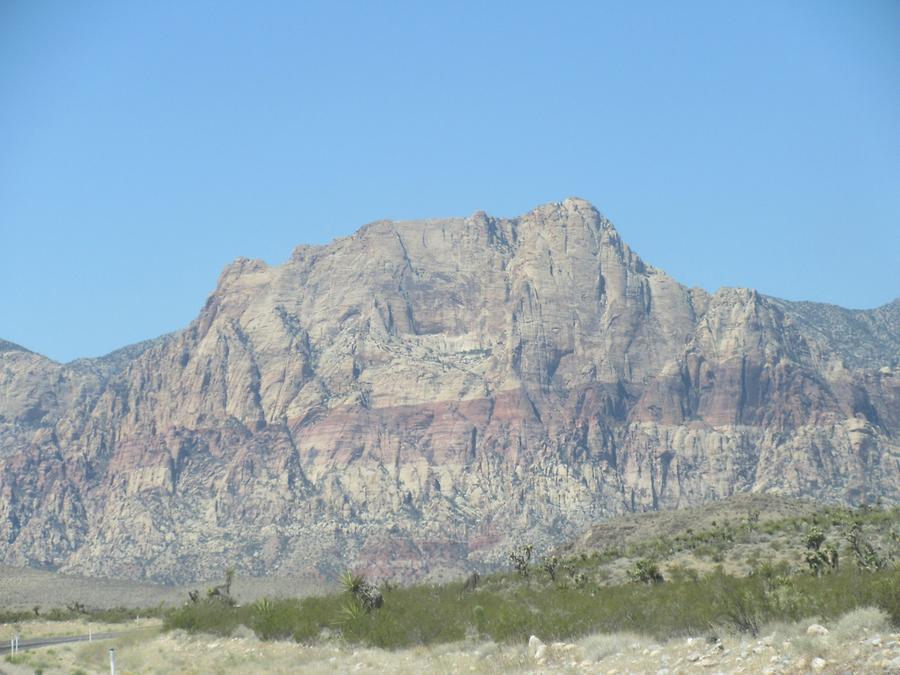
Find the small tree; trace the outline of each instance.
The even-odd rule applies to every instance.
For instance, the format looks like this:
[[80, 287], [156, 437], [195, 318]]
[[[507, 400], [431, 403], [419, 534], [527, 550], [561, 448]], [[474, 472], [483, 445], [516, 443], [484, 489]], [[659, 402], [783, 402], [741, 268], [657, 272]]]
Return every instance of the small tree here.
[[853, 552], [858, 566], [862, 571], [879, 571], [888, 567], [888, 561], [885, 557], [881, 556], [871, 543], [867, 539], [862, 530], [862, 523], [859, 521], [855, 521], [846, 536]]
[[534, 547], [532, 543], [518, 547], [512, 550], [508, 556], [516, 571], [521, 575], [527, 578], [529, 573], [529, 565]]
[[812, 527], [807, 532], [804, 538], [804, 542], [807, 548], [805, 556], [805, 560], [810, 569], [816, 576], [820, 576], [830, 568], [834, 570], [838, 569], [838, 553], [836, 547], [829, 543], [825, 543], [826, 537], [820, 528], [816, 527]]
[[758, 525], [760, 517], [760, 511], [757, 509], [750, 509], [747, 514], [747, 525], [749, 529], [754, 529]]
[[[236, 601], [231, 594], [231, 588], [235, 574], [235, 567], [229, 566], [225, 572], [225, 583], [211, 587], [207, 591], [207, 598], [211, 600], [217, 601], [232, 607], [236, 605]], [[196, 603], [197, 601], [192, 593], [188, 593], [192, 601]]]
[[544, 560], [541, 567], [548, 575], [552, 581], [556, 582], [556, 573], [560, 563], [559, 559], [555, 556], [552, 556]]
[[480, 580], [480, 576], [477, 571], [473, 571], [467, 578], [461, 590], [461, 594], [468, 592], [475, 592], [475, 591]]
[[817, 527], [811, 527], [807, 532], [804, 538], [804, 542], [807, 549], [811, 550], [818, 551], [826, 538], [821, 529]]

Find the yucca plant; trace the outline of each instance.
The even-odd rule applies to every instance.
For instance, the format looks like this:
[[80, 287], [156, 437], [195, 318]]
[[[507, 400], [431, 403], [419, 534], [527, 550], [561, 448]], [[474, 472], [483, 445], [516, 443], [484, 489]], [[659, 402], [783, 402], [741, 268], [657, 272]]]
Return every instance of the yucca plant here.
[[340, 583], [345, 591], [355, 596], [357, 595], [365, 582], [364, 577], [360, 575], [353, 574], [349, 569], [340, 576]]
[[383, 596], [380, 590], [375, 586], [366, 581], [363, 576], [354, 574], [348, 570], [341, 575], [340, 582], [345, 591], [351, 595], [356, 604], [362, 608], [366, 613], [370, 612], [374, 609], [380, 608], [383, 604]]
[[367, 615], [367, 611], [359, 601], [353, 598], [344, 602], [339, 610], [338, 617], [335, 623], [341, 625], [358, 620]]

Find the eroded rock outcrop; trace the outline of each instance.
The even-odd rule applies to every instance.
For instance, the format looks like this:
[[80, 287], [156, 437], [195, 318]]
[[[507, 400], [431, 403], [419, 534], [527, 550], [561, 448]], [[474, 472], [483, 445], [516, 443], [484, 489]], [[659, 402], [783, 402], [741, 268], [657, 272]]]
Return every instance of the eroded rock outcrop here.
[[500, 561], [513, 540], [550, 545], [613, 513], [693, 504], [752, 489], [846, 501], [897, 500], [900, 489], [900, 349], [898, 301], [869, 313], [777, 300], [747, 289], [690, 290], [641, 260], [622, 241], [612, 225], [585, 201], [570, 198], [509, 220], [478, 213], [466, 219], [374, 223], [327, 246], [300, 246], [281, 267], [241, 258], [227, 267], [196, 321], [182, 331], [103, 359], [60, 365], [19, 348], [0, 349], [0, 557], [7, 564], [42, 564], [82, 573], [182, 581], [215, 575], [230, 561], [247, 573], [330, 574], [349, 565], [380, 575], [436, 575]]

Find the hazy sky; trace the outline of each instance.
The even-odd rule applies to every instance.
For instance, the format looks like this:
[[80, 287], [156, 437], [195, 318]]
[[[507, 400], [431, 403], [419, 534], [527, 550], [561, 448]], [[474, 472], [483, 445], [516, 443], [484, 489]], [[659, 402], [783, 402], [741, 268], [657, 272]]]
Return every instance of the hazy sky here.
[[101, 353], [184, 326], [197, 314], [223, 266], [239, 255], [281, 263], [296, 244], [327, 242], [373, 220], [466, 215], [480, 209], [502, 216], [521, 214], [538, 204], [576, 194], [594, 202], [642, 257], [690, 286], [752, 286], [768, 294], [868, 308], [900, 296], [900, 1], [792, 2], [357, 2], [56, 2], [0, 0], [0, 336], [60, 360]]

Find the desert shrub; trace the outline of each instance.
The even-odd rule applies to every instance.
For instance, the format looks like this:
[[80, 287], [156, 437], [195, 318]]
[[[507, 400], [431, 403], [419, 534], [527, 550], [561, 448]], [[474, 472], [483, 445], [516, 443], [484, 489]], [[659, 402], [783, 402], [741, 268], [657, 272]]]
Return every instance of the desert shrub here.
[[636, 561], [633, 567], [626, 572], [631, 581], [645, 583], [661, 583], [664, 579], [655, 560], [647, 558]]
[[[485, 576], [476, 593], [459, 593], [459, 582], [382, 589], [383, 605], [376, 611], [343, 612], [348, 600], [356, 599], [352, 592], [289, 600], [265, 600], [246, 607], [231, 607], [208, 598], [168, 612], [164, 627], [228, 635], [241, 623], [252, 628], [261, 639], [293, 638], [297, 642], [312, 643], [326, 630], [351, 643], [391, 649], [457, 641], [473, 636], [499, 643], [521, 643], [534, 633], [546, 640], [567, 640], [598, 632], [631, 632], [663, 639], [708, 631], [710, 626], [729, 626], [752, 634], [770, 621], [792, 621], [815, 616], [826, 622], [861, 607], [879, 607], [896, 621], [900, 618], [900, 573], [898, 569], [862, 572], [852, 566], [819, 577], [798, 572], [787, 563], [761, 559], [748, 577], [735, 577], [722, 570], [702, 578], [673, 564], [667, 573], [668, 583], [633, 583], [599, 587], [591, 583], [531, 584], [514, 572]], [[592, 559], [561, 563], [561, 570], [570, 566], [573, 574], [596, 578], [598, 563]], [[645, 575], [653, 576], [646, 564]]]
[[900, 565], [889, 571], [879, 583], [877, 587], [875, 604], [881, 609], [887, 613], [890, 620], [894, 627], [900, 628]]
[[0, 624], [13, 624], [29, 620], [32, 618], [30, 613], [26, 611], [8, 610], [0, 611]]
[[[39, 618], [48, 621], [68, 621], [87, 618], [93, 621], [108, 623], [120, 623], [134, 620], [139, 617], [162, 617], [166, 611], [162, 606], [143, 608], [113, 608], [99, 609], [86, 607], [79, 602], [77, 609], [59, 607], [44, 611], [39, 614]], [[0, 624], [9, 624], [33, 620], [37, 616], [33, 610], [0, 610]]]
[[186, 604], [179, 608], [170, 611], [165, 615], [163, 624], [164, 630], [181, 629], [191, 633], [203, 632], [226, 636], [231, 634], [238, 625], [242, 624], [249, 625], [252, 608], [239, 608], [211, 597], [192, 603]]
[[293, 629], [292, 636], [297, 643], [309, 644], [317, 640], [324, 630], [333, 628], [339, 624], [337, 613], [339, 604], [335, 596], [306, 597], [298, 601], [296, 614], [291, 618], [291, 624]]
[[472, 624], [475, 599], [482, 605], [483, 594], [460, 596], [453, 584], [435, 587], [421, 586], [397, 589], [387, 592], [383, 607], [376, 613], [368, 613], [350, 618], [339, 625], [345, 639], [384, 648], [396, 648], [413, 645], [458, 641], [465, 637], [466, 628]]
[[760, 579], [767, 592], [792, 579], [794, 571], [789, 562], [782, 560], [766, 559], [764, 560], [758, 560], [750, 572], [750, 576]]
[[749, 633], [754, 637], [759, 634], [760, 625], [767, 617], [769, 607], [765, 600], [765, 594], [760, 584], [749, 578], [743, 580], [721, 574], [717, 574], [714, 580], [716, 606], [720, 615], [726, 622], [739, 631]]
[[261, 640], [271, 640], [292, 638], [300, 627], [299, 622], [302, 612], [300, 601], [280, 599], [276, 600], [262, 599], [253, 604], [249, 626]]
[[123, 607], [91, 610], [88, 612], [91, 620], [107, 623], [121, 623], [135, 620], [139, 617], [145, 618], [158, 617], [162, 616], [166, 610], [161, 606], [156, 607], [138, 608], [125, 608]]
[[694, 569], [678, 563], [668, 566], [667, 573], [672, 582], [677, 583], [682, 583], [690, 581], [696, 582], [699, 578], [699, 573]]

